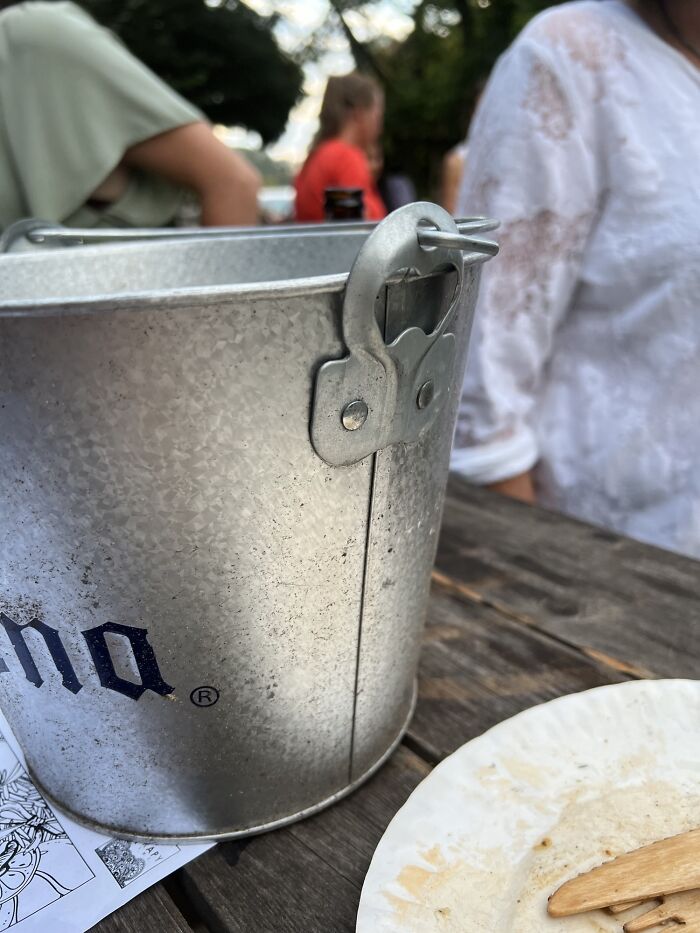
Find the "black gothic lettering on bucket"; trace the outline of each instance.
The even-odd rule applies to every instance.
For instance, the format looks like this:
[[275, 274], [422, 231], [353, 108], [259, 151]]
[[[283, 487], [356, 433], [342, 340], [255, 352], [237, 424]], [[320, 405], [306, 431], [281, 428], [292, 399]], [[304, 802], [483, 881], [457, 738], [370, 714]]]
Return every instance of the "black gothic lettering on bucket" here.
[[[77, 693], [82, 689], [82, 685], [78, 679], [73, 667], [61, 641], [58, 631], [35, 618], [25, 625], [20, 625], [3, 613], [0, 613], [0, 622], [4, 628], [10, 640], [27, 679], [37, 687], [41, 687], [44, 682], [24, 639], [23, 630], [27, 628], [31, 628], [39, 632], [43, 637], [53, 661], [62, 678], [63, 686], [72, 692]], [[0, 658], [0, 672], [9, 672], [5, 662]]]
[[[161, 696], [168, 696], [174, 692], [174, 688], [165, 682], [161, 675], [155, 654], [147, 638], [148, 630], [117, 623], [104, 624], [82, 632], [102, 686], [136, 700], [140, 698], [147, 689]], [[61, 675], [63, 686], [76, 695], [83, 687], [77, 676], [61, 640], [59, 632], [36, 618], [23, 625], [17, 623], [4, 613], [0, 613], [0, 622], [5, 630], [27, 679], [37, 687], [41, 687], [44, 682], [24, 638], [23, 630], [30, 627], [42, 635], [56, 668]], [[104, 636], [108, 633], [120, 634], [128, 638], [142, 684], [137, 684], [120, 677], [115, 670], [109, 648]], [[0, 673], [10, 673], [6, 664], [0, 656]]]
[[[147, 630], [112, 622], [108, 622], [94, 628], [82, 631], [102, 685], [137, 700], [149, 689], [162, 697], [173, 693], [174, 689], [162, 679], [154, 651], [147, 639]], [[106, 633], [122, 634], [130, 641], [131, 649], [142, 681], [140, 685], [119, 677], [115, 670], [109, 648], [104, 637]]]

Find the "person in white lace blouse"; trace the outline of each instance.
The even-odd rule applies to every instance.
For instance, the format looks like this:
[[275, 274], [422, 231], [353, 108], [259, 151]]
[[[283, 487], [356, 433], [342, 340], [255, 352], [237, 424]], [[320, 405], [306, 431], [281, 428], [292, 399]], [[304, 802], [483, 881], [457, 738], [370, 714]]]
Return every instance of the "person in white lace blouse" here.
[[470, 158], [458, 205], [460, 214], [485, 214], [501, 220], [501, 255], [485, 267], [451, 464], [471, 480], [608, 527], [646, 542], [700, 557], [700, 3], [693, 0], [580, 0], [549, 9], [533, 20], [497, 64], [469, 134]]

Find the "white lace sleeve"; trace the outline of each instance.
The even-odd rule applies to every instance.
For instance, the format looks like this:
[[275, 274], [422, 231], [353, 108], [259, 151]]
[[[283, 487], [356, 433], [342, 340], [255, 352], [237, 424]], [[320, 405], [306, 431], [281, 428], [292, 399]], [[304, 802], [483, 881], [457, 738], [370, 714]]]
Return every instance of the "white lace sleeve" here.
[[484, 214], [501, 220], [499, 256], [485, 266], [459, 415], [452, 467], [480, 484], [512, 477], [532, 467], [538, 458], [537, 440], [530, 419], [558, 325], [565, 315], [578, 279], [581, 258], [596, 211], [599, 187], [597, 162], [593, 150], [594, 126], [590, 74], [550, 38], [540, 41], [526, 32], [498, 63], [473, 126], [459, 205], [459, 214]]

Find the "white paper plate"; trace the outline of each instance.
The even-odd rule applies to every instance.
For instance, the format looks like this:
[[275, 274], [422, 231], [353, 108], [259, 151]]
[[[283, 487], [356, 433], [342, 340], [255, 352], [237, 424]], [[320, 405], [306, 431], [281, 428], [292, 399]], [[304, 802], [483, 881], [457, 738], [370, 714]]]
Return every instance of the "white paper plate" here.
[[422, 782], [390, 824], [375, 853], [363, 887], [357, 923], [357, 933], [610, 933], [621, 931], [621, 920], [599, 911], [579, 917], [554, 920], [546, 915], [546, 899], [561, 883], [613, 856], [664, 837], [700, 826], [700, 682], [686, 680], [629, 682], [571, 695], [531, 709], [499, 725], [448, 757]]

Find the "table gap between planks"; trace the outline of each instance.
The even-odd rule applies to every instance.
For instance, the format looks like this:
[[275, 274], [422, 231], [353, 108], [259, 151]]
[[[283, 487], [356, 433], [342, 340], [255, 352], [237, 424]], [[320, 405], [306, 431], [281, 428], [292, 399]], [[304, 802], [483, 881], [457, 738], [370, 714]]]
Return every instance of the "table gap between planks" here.
[[93, 928], [95, 933], [349, 933], [353, 931], [362, 883], [374, 850], [391, 818], [431, 768], [460, 746], [497, 723], [533, 705], [569, 693], [636, 677], [697, 677], [700, 643], [694, 636], [700, 622], [700, 563], [623, 538], [610, 532], [476, 488], [453, 476], [449, 484], [419, 673], [419, 697], [416, 712], [405, 740], [388, 763], [365, 785], [342, 802], [308, 820], [265, 835], [219, 845]]

